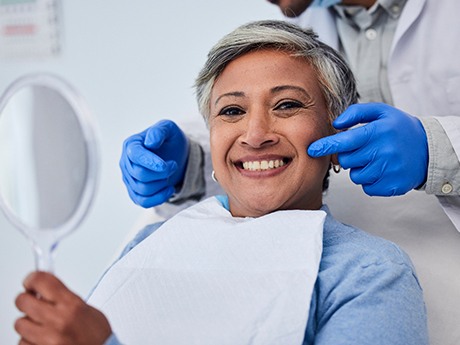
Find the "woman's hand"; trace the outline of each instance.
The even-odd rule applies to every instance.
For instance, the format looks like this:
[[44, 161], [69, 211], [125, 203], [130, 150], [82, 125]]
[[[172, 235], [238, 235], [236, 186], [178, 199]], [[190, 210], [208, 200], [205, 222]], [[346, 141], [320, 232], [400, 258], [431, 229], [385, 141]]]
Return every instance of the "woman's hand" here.
[[26, 291], [18, 295], [15, 302], [18, 309], [25, 314], [15, 322], [15, 329], [21, 337], [19, 345], [34, 344], [38, 345], [45, 344], [68, 344], [101, 345], [108, 339], [112, 332], [107, 318], [98, 310], [88, 305], [78, 296], [72, 292], [59, 280], [52, 274], [44, 272], [33, 272], [25, 279], [23, 284]]

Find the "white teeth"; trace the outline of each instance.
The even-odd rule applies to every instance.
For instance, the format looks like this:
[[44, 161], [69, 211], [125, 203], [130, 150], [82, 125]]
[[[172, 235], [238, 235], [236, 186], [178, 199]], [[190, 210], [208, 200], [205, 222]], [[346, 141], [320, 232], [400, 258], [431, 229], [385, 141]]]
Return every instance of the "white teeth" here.
[[267, 170], [276, 168], [281, 167], [286, 164], [281, 160], [274, 160], [266, 161], [268, 160], [265, 160], [261, 161], [255, 161], [243, 162], [242, 166], [244, 170], [256, 171]]
[[266, 160], [260, 162], [260, 169], [263, 170], [267, 170], [269, 166], [268, 161], [264, 161]]

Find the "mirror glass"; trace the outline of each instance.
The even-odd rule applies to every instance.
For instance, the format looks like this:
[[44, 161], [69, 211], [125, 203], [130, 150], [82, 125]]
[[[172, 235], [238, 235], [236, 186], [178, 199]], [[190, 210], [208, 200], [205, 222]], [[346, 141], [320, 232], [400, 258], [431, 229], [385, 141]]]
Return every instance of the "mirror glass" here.
[[57, 76], [46, 74], [35, 74], [22, 77], [13, 83], [0, 98], [0, 194], [1, 206], [8, 219], [33, 243], [37, 261], [37, 269], [41, 270], [52, 271], [52, 254], [61, 238], [75, 229], [86, 213], [93, 197], [97, 178], [96, 174], [97, 150], [92, 121], [84, 101], [69, 84]]

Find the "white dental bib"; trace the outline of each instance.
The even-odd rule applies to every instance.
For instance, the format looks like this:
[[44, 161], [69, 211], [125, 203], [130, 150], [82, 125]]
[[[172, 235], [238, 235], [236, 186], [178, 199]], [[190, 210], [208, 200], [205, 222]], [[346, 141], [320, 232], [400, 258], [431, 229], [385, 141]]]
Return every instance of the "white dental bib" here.
[[327, 214], [323, 211], [280, 211], [257, 218], [234, 218], [220, 203], [216, 198], [212, 197], [177, 214], [133, 249], [107, 272], [89, 299], [89, 303], [103, 311], [110, 321], [113, 330], [122, 344], [211, 344], [302, 344], [306, 327], [313, 288], [317, 277], [322, 250], [323, 223]]

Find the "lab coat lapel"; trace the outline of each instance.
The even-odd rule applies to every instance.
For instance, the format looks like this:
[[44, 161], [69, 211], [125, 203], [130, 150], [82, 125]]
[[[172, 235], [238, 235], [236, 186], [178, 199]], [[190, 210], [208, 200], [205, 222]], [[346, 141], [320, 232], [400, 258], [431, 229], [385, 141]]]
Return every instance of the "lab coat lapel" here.
[[408, 0], [402, 12], [399, 20], [397, 26], [390, 51], [390, 59], [402, 37], [416, 20], [420, 15], [425, 5], [427, 0]]

